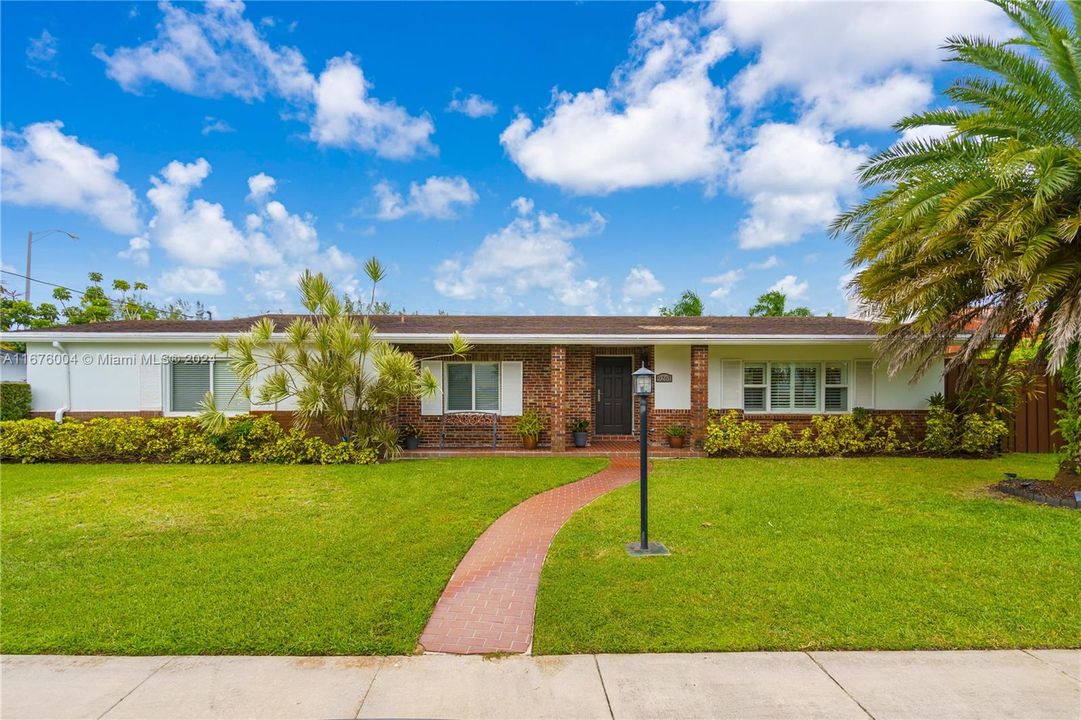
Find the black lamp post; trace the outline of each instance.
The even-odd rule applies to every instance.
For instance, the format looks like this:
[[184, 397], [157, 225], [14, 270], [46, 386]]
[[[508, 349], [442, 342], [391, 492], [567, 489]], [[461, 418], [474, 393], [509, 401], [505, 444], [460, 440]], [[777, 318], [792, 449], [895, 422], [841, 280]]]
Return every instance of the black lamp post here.
[[654, 372], [645, 367], [644, 361], [641, 367], [632, 374], [635, 394], [639, 399], [640, 469], [640, 537], [638, 543], [627, 543], [626, 548], [629, 555], [637, 557], [655, 555], [670, 555], [669, 551], [661, 543], [650, 543], [648, 538], [648, 398], [653, 391]]

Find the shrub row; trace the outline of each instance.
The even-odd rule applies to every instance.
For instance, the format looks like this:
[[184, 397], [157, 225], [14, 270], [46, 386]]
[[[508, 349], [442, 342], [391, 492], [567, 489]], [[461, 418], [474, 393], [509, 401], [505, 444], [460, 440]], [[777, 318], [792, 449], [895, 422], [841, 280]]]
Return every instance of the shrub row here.
[[49, 419], [37, 419], [0, 422], [0, 460], [24, 463], [51, 462], [138, 462], [216, 464], [232, 463], [327, 464], [370, 464], [378, 459], [373, 448], [360, 448], [345, 442], [334, 445], [295, 429], [286, 431], [271, 417], [242, 416], [230, 420], [227, 430], [220, 435], [211, 435], [202, 430], [193, 418], [101, 418], [80, 422], [68, 419], [59, 424]]
[[0, 384], [0, 421], [28, 419], [31, 409], [31, 389], [29, 384], [20, 382], [5, 382]]
[[810, 426], [797, 433], [782, 422], [773, 425], [767, 429], [755, 422], [741, 419], [737, 411], [712, 415], [707, 424], [703, 448], [710, 455], [745, 456], [839, 456], [880, 454], [887, 455], [919, 451], [940, 455], [960, 454], [987, 455], [996, 451], [1007, 428], [1002, 421], [971, 414], [954, 422], [949, 432], [937, 430], [936, 419], [942, 417], [933, 407], [928, 417], [927, 438], [923, 443], [914, 442], [901, 416], [872, 416], [860, 411], [849, 415], [821, 415], [812, 417]]
[[1003, 439], [1008, 433], [1008, 427], [1003, 420], [974, 413], [960, 415], [951, 411], [941, 404], [932, 404], [928, 412], [925, 437], [923, 448], [928, 453], [939, 455], [965, 454], [979, 456], [985, 456], [997, 452]]

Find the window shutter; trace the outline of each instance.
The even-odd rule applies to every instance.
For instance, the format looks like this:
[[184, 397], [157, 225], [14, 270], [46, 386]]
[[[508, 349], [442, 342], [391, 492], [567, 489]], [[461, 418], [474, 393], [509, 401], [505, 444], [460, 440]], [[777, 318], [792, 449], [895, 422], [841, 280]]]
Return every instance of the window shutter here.
[[174, 362], [171, 366], [171, 410], [175, 412], [195, 412], [199, 410], [199, 405], [210, 388], [210, 363]]
[[228, 365], [226, 360], [215, 360], [213, 367], [213, 383], [215, 402], [219, 410], [234, 412], [250, 412], [250, 403], [241, 390], [241, 381]]
[[508, 416], [521, 416], [523, 408], [523, 363], [519, 361], [505, 361], [500, 364], [500, 399], [501, 403], [500, 414]]
[[140, 394], [139, 410], [161, 411], [163, 407], [162, 401], [163, 391], [162, 364], [145, 360], [141, 361], [139, 372]]
[[869, 409], [874, 409], [874, 362], [870, 360], [856, 360], [853, 365], [852, 382], [852, 407], [859, 407]]
[[738, 360], [721, 360], [721, 397], [720, 408], [725, 409], [738, 409], [742, 407], [742, 362]]
[[437, 390], [429, 396], [421, 397], [421, 415], [441, 415], [443, 404], [443, 386], [442, 361], [421, 361], [421, 371], [428, 370], [433, 374], [437, 382]]

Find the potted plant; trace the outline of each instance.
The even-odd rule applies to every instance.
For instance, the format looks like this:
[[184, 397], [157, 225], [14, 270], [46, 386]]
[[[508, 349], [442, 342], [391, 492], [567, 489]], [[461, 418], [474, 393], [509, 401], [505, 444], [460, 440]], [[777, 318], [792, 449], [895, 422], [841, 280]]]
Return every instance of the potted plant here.
[[421, 434], [420, 430], [416, 426], [406, 423], [399, 426], [399, 436], [403, 443], [404, 448], [408, 450], [414, 450], [418, 448]]
[[539, 441], [540, 435], [544, 428], [544, 421], [541, 415], [535, 410], [530, 409], [525, 411], [515, 422], [513, 433], [522, 439], [525, 449], [529, 450], [536, 449]]
[[682, 448], [684, 446], [688, 432], [687, 428], [681, 425], [669, 425], [664, 432], [668, 439], [670, 447], [675, 448]]
[[580, 448], [586, 447], [588, 439], [588, 433], [589, 421], [582, 419], [580, 419], [573, 422], [573, 438], [575, 447]]

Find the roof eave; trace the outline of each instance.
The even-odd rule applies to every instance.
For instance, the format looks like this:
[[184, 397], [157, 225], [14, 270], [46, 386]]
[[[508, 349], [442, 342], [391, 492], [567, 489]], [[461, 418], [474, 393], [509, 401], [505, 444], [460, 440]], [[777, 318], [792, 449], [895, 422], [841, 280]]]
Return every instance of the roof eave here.
[[[498, 334], [468, 333], [466, 337], [471, 344], [544, 345], [565, 344], [569, 345], [684, 344], [786, 344], [806, 343], [810, 341], [848, 343], [864, 343], [874, 341], [875, 335], [821, 334], [628, 334]], [[5, 339], [22, 342], [94, 342], [115, 343], [152, 341], [170, 343], [197, 342], [209, 342], [221, 337], [237, 337], [242, 332], [210, 333], [140, 332], [66, 332], [61, 331], [24, 331]], [[451, 333], [401, 333], [383, 332], [378, 335], [389, 342], [404, 344], [444, 343], [449, 341]], [[283, 339], [284, 334], [276, 333], [272, 338]]]

